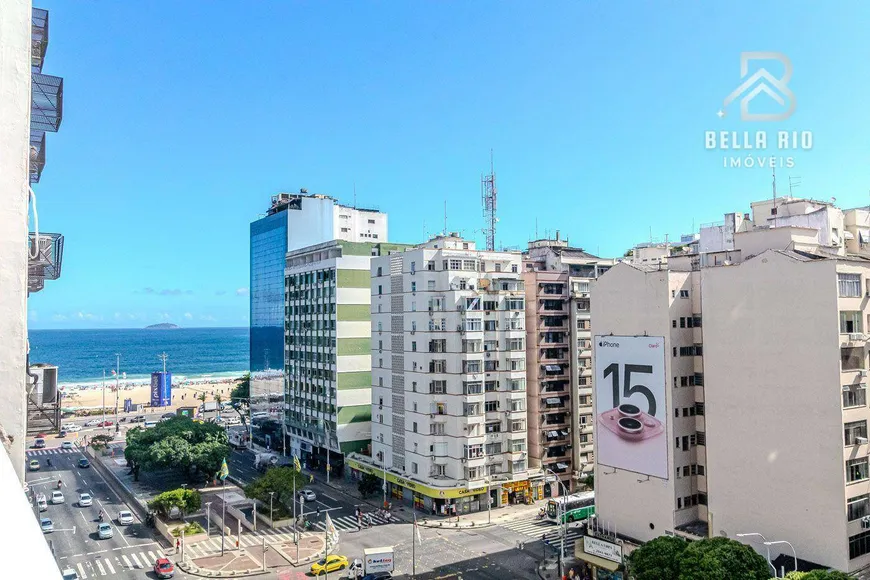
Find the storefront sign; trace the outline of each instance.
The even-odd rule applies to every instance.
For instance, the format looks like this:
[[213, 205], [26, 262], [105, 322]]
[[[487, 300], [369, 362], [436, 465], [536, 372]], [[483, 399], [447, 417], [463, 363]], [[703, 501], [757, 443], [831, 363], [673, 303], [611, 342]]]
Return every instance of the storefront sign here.
[[585, 536], [583, 546], [585, 553], [596, 556], [618, 563], [622, 563], [622, 553], [621, 546], [595, 538], [591, 536]]
[[[457, 498], [469, 495], [475, 495], [486, 492], [486, 487], [482, 487], [473, 489], [461, 488], [453, 488], [441, 490], [418, 483], [412, 482], [387, 472], [386, 477], [387, 481], [397, 485], [411, 489], [416, 492], [431, 498]], [[346, 459], [345, 463], [353, 469], [382, 478], [384, 473], [382, 470], [353, 459]]]

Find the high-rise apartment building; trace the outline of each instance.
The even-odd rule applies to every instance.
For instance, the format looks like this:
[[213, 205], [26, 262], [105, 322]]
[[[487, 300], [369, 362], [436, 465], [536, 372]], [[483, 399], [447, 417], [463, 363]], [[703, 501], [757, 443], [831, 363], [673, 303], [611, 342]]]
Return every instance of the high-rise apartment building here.
[[[752, 214], [726, 214], [724, 222], [702, 226], [695, 253], [672, 252], [666, 265], [617, 265], [592, 287], [592, 321], [600, 344], [595, 344], [596, 409], [609, 408], [613, 365], [598, 368], [599, 355], [627, 337], [663, 340], [664, 398], [652, 412], [642, 389], [656, 386], [634, 360], [619, 361], [633, 368], [632, 378], [623, 375], [626, 406], [617, 410], [621, 416], [638, 412], [643, 428], [621, 435], [626, 455], [663, 441], [662, 477], [606, 462], [596, 439], [597, 512], [599, 519], [619, 534], [644, 541], [666, 533], [692, 538], [725, 536], [752, 544], [760, 533], [769, 541], [789, 541], [800, 560], [857, 574], [870, 567], [870, 514], [867, 423], [870, 418], [866, 397], [870, 280], [870, 224], [867, 209], [842, 210], [824, 201], [779, 197], [751, 204]], [[786, 553], [778, 562], [791, 569], [791, 549], [774, 543], [771, 554]], [[766, 556], [768, 548], [757, 542], [752, 545]], [[598, 415], [598, 422], [607, 420], [608, 411]]]
[[351, 242], [335, 240], [289, 252], [286, 258], [285, 317], [287, 429], [290, 441], [289, 452], [313, 468], [326, 468], [327, 462], [335, 476], [342, 474], [345, 453], [368, 451], [371, 439], [371, 285], [370, 262], [375, 257], [402, 250], [407, 246], [384, 243]]
[[[529, 456], [530, 464], [558, 477], [566, 490], [575, 491], [581, 479], [593, 472], [593, 431], [590, 299], [590, 282], [608, 270], [614, 263], [569, 246], [557, 233], [556, 240], [538, 240], [530, 243], [524, 258], [523, 276], [526, 295], [526, 330]], [[549, 479], [544, 488], [544, 496], [559, 495], [559, 486], [550, 484]]]
[[522, 276], [522, 258], [519, 252], [478, 251], [473, 243], [454, 234], [435, 238], [405, 252], [372, 258], [371, 274], [372, 328], [372, 456], [355, 455], [347, 461], [353, 477], [362, 472], [383, 474], [388, 483], [390, 497], [433, 513], [463, 513], [486, 510], [490, 499], [493, 506], [525, 501], [531, 496], [527, 453], [525, 292]]
[[354, 242], [383, 242], [387, 240], [387, 215], [376, 210], [360, 209], [339, 204], [335, 198], [317, 194], [309, 194], [303, 188], [299, 194], [281, 193], [272, 197], [271, 205], [265, 216], [250, 224], [250, 371], [283, 369], [284, 333], [284, 279], [285, 259], [287, 252], [334, 240], [344, 240]]

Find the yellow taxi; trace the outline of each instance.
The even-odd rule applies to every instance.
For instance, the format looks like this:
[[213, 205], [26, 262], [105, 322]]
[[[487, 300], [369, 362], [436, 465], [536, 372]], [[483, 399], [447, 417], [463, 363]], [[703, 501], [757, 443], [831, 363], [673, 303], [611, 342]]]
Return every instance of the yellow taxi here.
[[29, 469], [32, 471], [36, 471], [40, 469], [40, 465], [39, 461], [34, 459], [29, 462]]
[[325, 558], [323, 558], [311, 565], [311, 573], [317, 576], [326, 572], [333, 572], [339, 570], [346, 569], [350, 563], [346, 557], [334, 554], [330, 554]]

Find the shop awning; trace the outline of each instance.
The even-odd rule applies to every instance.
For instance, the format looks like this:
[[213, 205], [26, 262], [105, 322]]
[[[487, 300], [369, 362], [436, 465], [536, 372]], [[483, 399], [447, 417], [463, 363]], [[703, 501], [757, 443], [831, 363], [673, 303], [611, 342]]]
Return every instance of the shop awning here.
[[545, 365], [545, 370], [548, 372], [561, 372], [562, 370], [560, 366], [558, 365]]
[[575, 542], [575, 558], [579, 559], [599, 568], [602, 568], [612, 572], [618, 571], [621, 567], [619, 563], [611, 561], [601, 557], [589, 554], [584, 551], [584, 538], [578, 538]]
[[549, 397], [551, 398], [546, 398], [546, 403], [549, 405], [560, 405], [561, 403], [561, 399], [553, 397]]

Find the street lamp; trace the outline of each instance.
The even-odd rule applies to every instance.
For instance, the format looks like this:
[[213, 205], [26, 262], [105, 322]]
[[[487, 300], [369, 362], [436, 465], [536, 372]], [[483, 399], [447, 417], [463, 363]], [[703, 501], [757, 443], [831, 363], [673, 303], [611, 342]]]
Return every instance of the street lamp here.
[[270, 498], [270, 520], [274, 521], [273, 512], [273, 499], [275, 492], [270, 490], [269, 494]]
[[751, 537], [756, 536], [761, 538], [765, 546], [767, 546], [767, 560], [774, 572], [774, 577], [777, 577], [777, 572], [771, 561], [770, 556], [769, 544], [766, 539], [762, 534], [758, 533], [744, 533], [742, 534], [736, 534], [737, 537]]
[[207, 513], [207, 537], [210, 537], [210, 506], [212, 502], [211, 501], [207, 502], [206, 501]]
[[768, 548], [772, 545], [782, 544], [786, 544], [792, 549], [794, 558], [794, 571], [797, 572], [797, 566], [798, 568], [796, 553], [794, 546], [790, 542], [786, 541], [765, 541], [764, 543]]
[[568, 492], [564, 484], [555, 472], [549, 468], [545, 468], [545, 473], [549, 473], [553, 475], [563, 491], [563, 500], [561, 506], [562, 515], [560, 519], [560, 552], [558, 561], [559, 569], [559, 578], [563, 577], [564, 566], [563, 562], [564, 554], [564, 545], [566, 533], [566, 512]]

